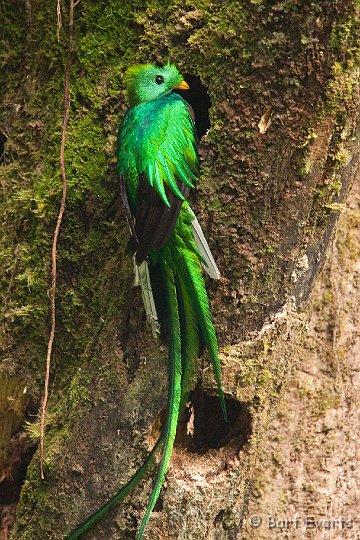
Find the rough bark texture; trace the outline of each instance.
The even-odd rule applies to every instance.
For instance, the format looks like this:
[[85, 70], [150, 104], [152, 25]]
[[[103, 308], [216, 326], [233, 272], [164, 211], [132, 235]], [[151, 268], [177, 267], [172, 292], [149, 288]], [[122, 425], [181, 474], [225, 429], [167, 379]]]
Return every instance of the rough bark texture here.
[[356, 183], [353, 188], [339, 222], [339, 226], [329, 259], [314, 292], [307, 334], [298, 355], [299, 359], [296, 372], [291, 383], [282, 396], [277, 415], [271, 423], [265, 447], [255, 471], [249, 514], [245, 521], [243, 538], [261, 540], [272, 538], [330, 538], [336, 540], [359, 538], [359, 451], [357, 426], [359, 425], [360, 355], [360, 317], [359, 313], [360, 297], [360, 182]]
[[[45, 482], [40, 483], [37, 453], [28, 468], [12, 536], [13, 540], [61, 539], [70, 529], [111, 496], [140, 464], [158, 432], [165, 405], [167, 372], [165, 347], [155, 342], [146, 326], [139, 293], [132, 289], [132, 262], [123, 253], [129, 235], [118, 195], [114, 156], [117, 124], [125, 109], [122, 79], [125, 67], [136, 61], [173, 61], [186, 73], [200, 77], [211, 98], [210, 130], [201, 143], [202, 181], [192, 201], [223, 275], [221, 282], [208, 284], [222, 352], [224, 385], [232, 413], [232, 429], [219, 428], [215, 386], [205, 358], [198, 369], [198, 386], [193, 399], [195, 413], [192, 439], [186, 432], [184, 420], [163, 495], [147, 529], [147, 538], [231, 540], [240, 536], [258, 456], [265, 452], [270, 420], [302, 354], [306, 319], [304, 309], [326, 255], [337, 220], [359, 164], [357, 10], [355, 1], [243, 1], [160, 2], [80, 0], [75, 13], [74, 60], [71, 72], [71, 109], [65, 156], [69, 186], [66, 213], [60, 237], [58, 261], [58, 320], [46, 438]], [[67, 36], [67, 3], [62, 3], [63, 28], [57, 43], [55, 7], [52, 2], [5, 0], [0, 7], [6, 18], [1, 34], [3, 67], [1, 90], [4, 110], [0, 128], [7, 141], [0, 171], [2, 232], [1, 249], [3, 316], [1, 326], [1, 377], [14, 380], [14, 387], [26, 386], [31, 408], [40, 404], [49, 327], [48, 310], [49, 265], [52, 236], [61, 193], [59, 151]], [[150, 480], [85, 538], [131, 539], [148, 497]], [[27, 431], [36, 437], [36, 423]]]

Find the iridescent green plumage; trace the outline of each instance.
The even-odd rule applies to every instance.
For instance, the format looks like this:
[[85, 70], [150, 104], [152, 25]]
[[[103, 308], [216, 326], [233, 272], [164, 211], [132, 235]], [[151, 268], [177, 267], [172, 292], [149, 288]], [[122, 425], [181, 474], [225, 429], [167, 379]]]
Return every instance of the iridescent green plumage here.
[[154, 485], [146, 512], [137, 534], [137, 540], [141, 539], [161, 489], [169, 463], [175, 438], [179, 415], [186, 402], [199, 349], [200, 338], [206, 346], [213, 368], [225, 420], [226, 414], [224, 398], [221, 386], [221, 375], [217, 342], [202, 271], [202, 266], [215, 278], [219, 277], [218, 271], [199, 225], [186, 199], [189, 192], [199, 177], [196, 136], [192, 109], [178, 94], [170, 92], [175, 88], [187, 88], [175, 66], [168, 64], [162, 68], [150, 64], [134, 66], [126, 73], [128, 97], [131, 107], [125, 115], [119, 129], [118, 146], [118, 169], [125, 188], [123, 195], [132, 234], [128, 249], [135, 255], [136, 264], [150, 264], [151, 270], [159, 275], [157, 281], [168, 316], [169, 375], [167, 415], [159, 440], [143, 465], [126, 485], [105, 505], [69, 536], [67, 540], [74, 540], [95, 523], [112, 507], [124, 498], [139, 482], [153, 462], [158, 452], [161, 456]]
[[168, 186], [175, 195], [182, 197], [175, 179], [179, 180], [189, 187], [194, 187], [193, 182], [198, 176], [198, 161], [196, 151], [196, 139], [191, 125], [192, 121], [190, 114], [183, 99], [178, 94], [168, 94], [153, 101], [142, 103], [129, 110], [125, 116], [120, 129], [122, 134], [119, 152], [119, 173], [124, 176], [129, 200], [132, 210], [136, 209], [137, 203], [137, 191], [139, 179], [139, 174], [143, 173], [149, 183], [157, 192], [166, 205], [170, 206], [165, 193], [165, 187]]

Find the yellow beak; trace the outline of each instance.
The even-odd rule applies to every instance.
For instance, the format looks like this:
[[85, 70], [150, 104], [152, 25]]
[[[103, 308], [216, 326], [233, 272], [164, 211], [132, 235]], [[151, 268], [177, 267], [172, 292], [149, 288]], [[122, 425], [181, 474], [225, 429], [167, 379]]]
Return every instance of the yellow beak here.
[[189, 85], [187, 84], [185, 80], [182, 81], [177, 85], [172, 88], [174, 89], [187, 90], [189, 89]]

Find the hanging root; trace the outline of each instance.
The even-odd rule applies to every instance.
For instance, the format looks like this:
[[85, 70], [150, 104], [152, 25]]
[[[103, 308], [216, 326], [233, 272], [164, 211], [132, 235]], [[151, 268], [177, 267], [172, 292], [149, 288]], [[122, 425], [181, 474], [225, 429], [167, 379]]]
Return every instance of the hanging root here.
[[[51, 278], [50, 298], [51, 328], [48, 344], [46, 362], [46, 370], [44, 388], [44, 395], [42, 403], [40, 425], [40, 474], [42, 481], [44, 478], [43, 468], [44, 454], [44, 432], [50, 373], [51, 357], [56, 325], [56, 292], [57, 270], [57, 246], [58, 238], [65, 208], [66, 198], [67, 183], [65, 167], [65, 146], [66, 136], [70, 107], [70, 94], [69, 90], [70, 82], [70, 72], [72, 60], [73, 40], [74, 0], [70, 0], [69, 17], [69, 42], [65, 77], [64, 98], [64, 104], [62, 133], [60, 149], [60, 156], [61, 174], [63, 182], [63, 187], [61, 203], [55, 230], [53, 239], [51, 261], [52, 261]], [[59, 4], [58, 6], [58, 17], [59, 15]]]

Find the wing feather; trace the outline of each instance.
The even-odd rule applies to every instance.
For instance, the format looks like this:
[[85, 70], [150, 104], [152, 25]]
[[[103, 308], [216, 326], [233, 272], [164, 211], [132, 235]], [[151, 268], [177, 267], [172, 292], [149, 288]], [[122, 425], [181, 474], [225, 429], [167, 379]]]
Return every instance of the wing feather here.
[[[144, 174], [150, 184], [154, 186], [164, 203], [168, 206], [169, 202], [164, 187], [168, 186], [175, 196], [179, 196], [175, 183], [171, 181], [172, 177], [190, 187], [194, 187], [193, 181], [197, 179], [198, 173], [197, 141], [193, 119], [189, 107], [184, 100], [175, 94], [171, 94], [148, 107], [148, 113], [137, 123], [135, 136], [137, 148], [137, 169], [139, 174]], [[166, 163], [168, 167], [158, 167], [158, 164]]]
[[135, 107], [126, 114], [119, 131], [118, 148], [118, 165], [120, 174], [126, 179], [126, 189], [131, 209], [135, 219], [135, 231], [128, 245], [129, 252], [135, 253], [137, 264], [141, 264], [151, 251], [160, 249], [166, 241], [175, 225], [183, 202], [198, 178], [199, 170], [196, 136], [192, 109], [178, 94], [170, 94], [161, 99]]

